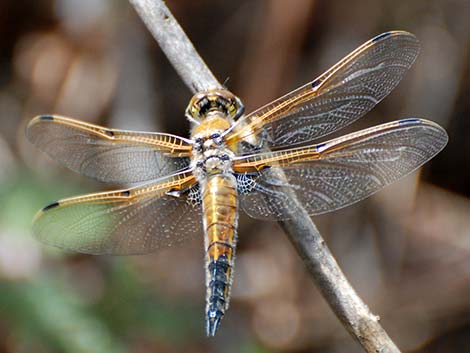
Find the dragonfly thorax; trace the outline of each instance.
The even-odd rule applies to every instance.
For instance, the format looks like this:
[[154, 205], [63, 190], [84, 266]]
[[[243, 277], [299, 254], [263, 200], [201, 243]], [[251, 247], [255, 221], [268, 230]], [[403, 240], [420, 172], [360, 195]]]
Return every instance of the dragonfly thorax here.
[[[196, 177], [204, 177], [208, 175], [223, 174], [232, 172], [232, 159], [234, 156], [234, 152], [226, 145], [224, 136], [223, 134], [226, 129], [214, 128], [214, 124], [208, 124], [211, 120], [207, 120], [196, 128], [204, 127], [205, 124], [213, 126], [206, 126], [206, 129], [202, 129], [193, 134], [193, 139], [194, 143], [193, 147], [192, 160]], [[230, 124], [222, 118], [217, 122], [212, 122], [216, 125], [224, 126], [223, 121], [226, 123], [224, 127], [229, 128]]]
[[238, 116], [243, 113], [243, 107], [238, 98], [228, 91], [224, 90], [212, 90], [196, 94], [191, 100], [186, 111], [186, 115], [191, 122], [195, 123], [191, 133], [193, 142], [192, 159], [195, 175], [200, 181], [208, 175], [232, 173], [232, 160], [237, 146], [228, 146], [225, 140], [225, 136], [227, 132], [233, 125]]

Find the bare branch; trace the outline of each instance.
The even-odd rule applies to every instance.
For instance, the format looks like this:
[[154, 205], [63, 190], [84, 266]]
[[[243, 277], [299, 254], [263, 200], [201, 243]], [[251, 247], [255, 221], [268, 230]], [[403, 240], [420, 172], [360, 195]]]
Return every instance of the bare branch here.
[[307, 212], [300, 206], [292, 210], [293, 214], [292, 220], [280, 223], [307, 267], [313, 279], [331, 308], [351, 335], [360, 343], [367, 353], [400, 353], [400, 351], [379, 323], [379, 317], [372, 314], [367, 306], [361, 299], [349, 283]]
[[[379, 323], [378, 317], [372, 314], [369, 309], [359, 297], [345, 277], [310, 217], [297, 200], [297, 208], [292, 210], [292, 220], [281, 223], [288, 236], [306, 265], [313, 279], [321, 291], [325, 299], [348, 331], [362, 346], [367, 353], [401, 353]], [[165, 53], [188, 87], [194, 92], [221, 86], [200, 57], [189, 40], [162, 0], [130, 0], [158, 42]], [[296, 195], [286, 189], [295, 201]], [[280, 174], [281, 179], [286, 177]]]
[[135, 8], [146, 25], [174, 67], [189, 89], [194, 93], [212, 88], [222, 88], [222, 86], [217, 80], [210, 70], [196, 51], [193, 45], [164, 2], [159, 0], [128, 0]]

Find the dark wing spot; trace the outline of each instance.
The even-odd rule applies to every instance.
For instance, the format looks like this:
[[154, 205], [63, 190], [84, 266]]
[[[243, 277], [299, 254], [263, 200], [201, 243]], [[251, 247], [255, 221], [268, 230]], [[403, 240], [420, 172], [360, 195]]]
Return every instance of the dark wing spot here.
[[54, 120], [54, 117], [50, 115], [41, 115], [40, 117], [39, 115], [39, 120], [47, 121], [51, 121]]
[[55, 201], [56, 202], [51, 203], [43, 208], [42, 211], [44, 212], [56, 207], [59, 206], [59, 202]]
[[314, 89], [319, 86], [322, 82], [322, 81], [318, 79], [318, 80], [313, 81], [312, 84], [312, 89]]
[[113, 131], [111, 130], [104, 130], [104, 133], [109, 136], [112, 137], [116, 136], [115, 135]]
[[167, 191], [165, 194], [172, 197], [178, 198], [182, 196], [184, 192], [183, 190], [172, 189], [172, 190]]
[[384, 33], [383, 33], [377, 36], [372, 39], [372, 42], [376, 42], [381, 40], [392, 35], [393, 32], [386, 32]]
[[129, 190], [126, 190], [121, 192], [121, 196], [127, 197], [131, 195], [129, 194], [131, 194]]
[[415, 118], [408, 118], [406, 119], [402, 119], [397, 122], [401, 125], [403, 125], [413, 123], [421, 123], [421, 119]]

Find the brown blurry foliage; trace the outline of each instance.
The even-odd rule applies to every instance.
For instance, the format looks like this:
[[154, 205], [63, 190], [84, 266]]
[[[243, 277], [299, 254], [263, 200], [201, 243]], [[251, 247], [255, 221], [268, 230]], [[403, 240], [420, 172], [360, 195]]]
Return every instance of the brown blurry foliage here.
[[[166, 1], [218, 79], [229, 78], [226, 85], [243, 99], [249, 111], [314, 78], [351, 50], [373, 36], [389, 29], [407, 29], [421, 40], [422, 51], [413, 68], [393, 94], [352, 128], [359, 128], [407, 116], [422, 116], [446, 126], [450, 137], [449, 146], [418, 173], [388, 188], [366, 201], [315, 220], [350, 281], [374, 312], [379, 314], [387, 331], [405, 352], [468, 352], [470, 339], [469, 302], [470, 278], [470, 118], [470, 40], [469, 3], [465, 0], [444, 1], [362, 0], [354, 2], [309, 0], [281, 1]], [[72, 0], [6, 1], [0, 2], [0, 196], [8, 190], [2, 188], [24, 175], [41, 180], [57, 177], [82, 186], [99, 188], [55, 165], [23, 139], [24, 124], [36, 114], [57, 113], [118, 128], [160, 130], [187, 136], [188, 124], [182, 115], [190, 95], [130, 5], [126, 1], [92, 0], [77, 2]], [[150, 334], [129, 328], [124, 338], [112, 324], [107, 328], [128, 352], [269, 352], [360, 352], [360, 348], [347, 336], [307, 276], [300, 260], [277, 225], [242, 217], [232, 305], [219, 336], [211, 342], [202, 338], [202, 327], [180, 345], [147, 327]], [[70, 255], [59, 258], [33, 242], [23, 244], [28, 258], [10, 255], [18, 251], [8, 222], [0, 216], [0, 301], [4, 284], [36, 277], [40, 271], [53, 279], [50, 263], [63, 268], [81, 281], [77, 286], [68, 278], [58, 278], [84, 297], [86, 310], [100, 312], [92, 303], [100, 303], [106, 296], [111, 263], [119, 260]], [[123, 259], [147, 293], [175, 306], [190, 302], [200, 309], [201, 323], [204, 292], [202, 242], [148, 256]], [[8, 313], [0, 306], [0, 352], [26, 351]], [[39, 352], [55, 352], [50, 340], [38, 341]], [[133, 312], [120, 301], [112, 310]], [[11, 269], [26, 269], [17, 278]], [[52, 191], [44, 203], [59, 196]], [[19, 232], [28, 234], [29, 222]]]

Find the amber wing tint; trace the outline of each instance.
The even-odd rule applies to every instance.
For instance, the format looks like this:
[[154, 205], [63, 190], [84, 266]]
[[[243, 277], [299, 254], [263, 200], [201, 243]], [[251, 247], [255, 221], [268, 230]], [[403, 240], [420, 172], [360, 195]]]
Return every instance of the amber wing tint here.
[[[263, 219], [284, 220], [288, 218], [296, 204], [287, 196], [289, 192], [294, 192], [309, 214], [316, 215], [332, 211], [347, 206], [363, 199], [412, 172], [425, 163], [440, 151], [447, 142], [447, 133], [435, 123], [421, 119], [404, 119], [346, 135], [324, 143], [299, 148], [240, 157], [235, 162], [234, 169], [241, 173], [248, 173], [256, 179], [255, 190], [241, 197], [241, 206], [251, 217]], [[280, 179], [277, 172], [282, 168], [287, 180]]]
[[27, 127], [26, 134], [30, 141], [53, 158], [74, 171], [104, 182], [119, 183], [137, 183], [150, 181], [186, 168], [189, 162], [188, 156], [191, 152], [191, 146], [188, 140], [172, 135], [160, 133], [136, 132], [111, 129], [59, 116], [39, 116], [32, 120]]
[[368, 41], [348, 55], [334, 66], [316, 79], [248, 115], [239, 121], [238, 125], [228, 137], [229, 142], [237, 141], [260, 133], [263, 129], [267, 132], [268, 145], [271, 149], [298, 144], [306, 143], [342, 128], [364, 115], [393, 90], [413, 63], [419, 51], [419, 44], [414, 35], [401, 31], [395, 31], [382, 34]]
[[184, 196], [176, 197], [167, 195], [168, 191], [190, 188], [195, 182], [193, 175], [189, 172], [177, 174], [161, 180], [157, 183], [152, 183], [129, 189], [91, 194], [78, 197], [60, 200], [47, 206], [36, 215], [33, 226], [34, 235], [43, 243], [74, 251], [93, 254], [141, 254], [151, 252], [161, 247], [170, 246], [177, 244], [195, 235], [202, 233], [202, 215], [199, 206], [193, 206]]

